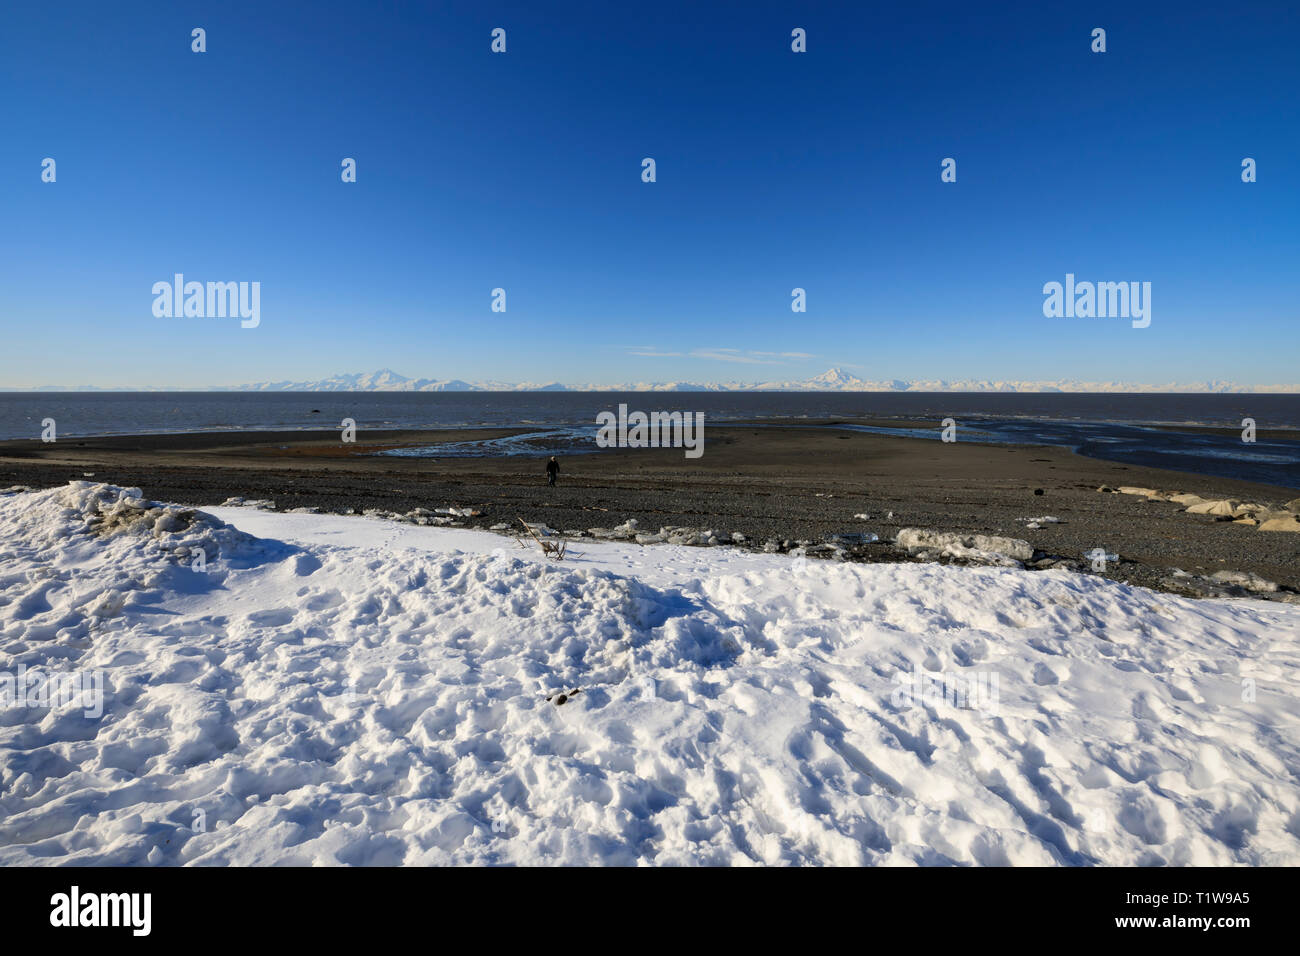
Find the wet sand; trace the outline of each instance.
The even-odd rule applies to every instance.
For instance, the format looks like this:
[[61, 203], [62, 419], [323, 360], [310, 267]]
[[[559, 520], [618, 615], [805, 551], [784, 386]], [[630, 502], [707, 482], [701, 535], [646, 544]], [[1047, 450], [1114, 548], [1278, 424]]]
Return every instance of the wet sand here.
[[[752, 543], [814, 541], [845, 530], [872, 532], [887, 540], [907, 526], [1024, 538], [1046, 554], [1074, 557], [1099, 547], [1122, 556], [1106, 576], [1159, 588], [1173, 566], [1199, 575], [1221, 570], [1249, 571], [1283, 585], [1300, 589], [1300, 533], [1266, 532], [1200, 515], [1186, 515], [1176, 504], [1096, 491], [1100, 485], [1129, 485], [1278, 504], [1298, 497], [1296, 490], [1083, 458], [1059, 447], [940, 442], [830, 429], [791, 428], [775, 423], [762, 427], [710, 425], [703, 458], [687, 459], [681, 449], [611, 450], [562, 458], [558, 488], [546, 488], [543, 458], [404, 458], [373, 455], [378, 449], [510, 435], [526, 429], [359, 432], [356, 443], [343, 444], [337, 432], [241, 432], [0, 442], [0, 485], [54, 486], [82, 478], [141, 488], [149, 498], [202, 506], [218, 504], [232, 496], [274, 500], [280, 510], [309, 506], [332, 512], [473, 506], [485, 515], [465, 523], [481, 527], [522, 518], [561, 530], [612, 527], [634, 517], [646, 531], [677, 524], [746, 534]], [[899, 552], [884, 544], [867, 552], [866, 560], [900, 560]], [[1027, 530], [1022, 518], [1056, 515], [1064, 522]]]

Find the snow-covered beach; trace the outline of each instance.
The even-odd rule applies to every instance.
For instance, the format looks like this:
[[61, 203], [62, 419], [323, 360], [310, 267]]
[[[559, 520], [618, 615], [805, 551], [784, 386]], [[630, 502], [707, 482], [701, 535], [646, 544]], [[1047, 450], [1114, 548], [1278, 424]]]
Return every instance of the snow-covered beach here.
[[1190, 600], [1071, 572], [908, 564], [836, 564], [727, 549], [580, 541], [562, 564], [485, 531], [413, 526], [368, 518], [150, 506], [129, 490], [84, 482], [0, 498], [0, 673], [101, 675], [102, 707], [9, 700], [0, 709], [0, 863], [175, 864], [1272, 864], [1300, 864], [1299, 606], [1248, 600]]

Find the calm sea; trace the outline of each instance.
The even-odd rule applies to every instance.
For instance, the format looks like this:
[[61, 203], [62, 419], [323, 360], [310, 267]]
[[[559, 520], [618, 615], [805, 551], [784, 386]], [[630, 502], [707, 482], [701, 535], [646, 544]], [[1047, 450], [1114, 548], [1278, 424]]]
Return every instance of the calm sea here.
[[[54, 418], [59, 438], [201, 431], [287, 430], [337, 428], [344, 417], [356, 420], [358, 430], [492, 426], [527, 426], [532, 434], [518, 441], [432, 446], [412, 452], [430, 457], [566, 453], [594, 450], [595, 414], [626, 402], [630, 410], [704, 412], [707, 424], [765, 418], [769, 420], [954, 418], [960, 425], [959, 439], [1064, 446], [1093, 457], [1300, 488], [1300, 443], [1277, 441], [1245, 443], [1238, 438], [1154, 429], [1152, 425], [1216, 425], [1240, 429], [1244, 418], [1254, 419], [1258, 429], [1300, 429], [1300, 395], [1072, 394], [957, 393], [467, 392], [433, 393], [355, 392], [33, 393], [0, 393], [0, 438], [40, 438], [43, 419]], [[938, 439], [937, 430], [923, 430], [916, 437]]]

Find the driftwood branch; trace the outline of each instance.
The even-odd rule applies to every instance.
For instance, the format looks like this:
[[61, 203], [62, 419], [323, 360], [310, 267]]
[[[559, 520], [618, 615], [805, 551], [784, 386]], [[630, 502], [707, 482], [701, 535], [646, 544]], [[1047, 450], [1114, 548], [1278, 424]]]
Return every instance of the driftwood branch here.
[[521, 518], [517, 518], [526, 530], [539, 545], [544, 555], [558, 561], [563, 560], [566, 552], [567, 541], [561, 537], [558, 543], [547, 541], [540, 537], [532, 527]]

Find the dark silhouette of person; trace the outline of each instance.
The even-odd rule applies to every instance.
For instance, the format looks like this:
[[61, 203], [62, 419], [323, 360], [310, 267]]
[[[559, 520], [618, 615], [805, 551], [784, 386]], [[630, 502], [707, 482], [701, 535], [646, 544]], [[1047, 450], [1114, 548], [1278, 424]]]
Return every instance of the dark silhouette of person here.
[[558, 462], [555, 456], [551, 456], [546, 466], [548, 478], [548, 486], [555, 487], [559, 468]]

